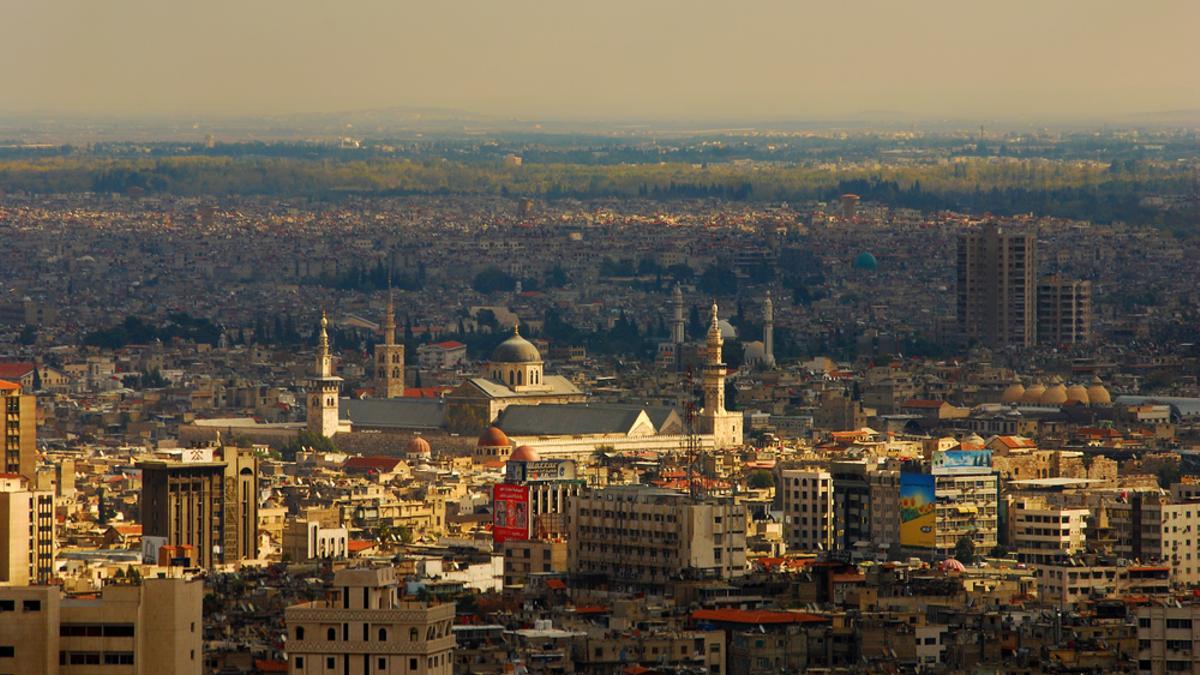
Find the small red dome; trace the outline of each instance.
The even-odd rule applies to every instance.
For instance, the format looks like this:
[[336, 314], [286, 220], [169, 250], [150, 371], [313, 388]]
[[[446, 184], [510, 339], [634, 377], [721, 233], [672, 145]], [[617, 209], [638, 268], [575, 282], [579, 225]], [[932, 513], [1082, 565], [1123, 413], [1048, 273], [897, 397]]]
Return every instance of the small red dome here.
[[526, 461], [530, 462], [535, 461], [539, 461], [540, 457], [535, 449], [527, 445], [523, 445], [514, 450], [509, 459], [509, 461]]
[[478, 447], [506, 447], [510, 445], [510, 441], [501, 429], [495, 426], [491, 426], [480, 437], [477, 444]]
[[966, 569], [965, 565], [959, 561], [953, 558], [948, 558], [940, 563], [941, 570], [945, 572], [964, 572]]
[[406, 446], [406, 454], [413, 455], [431, 455], [431, 446], [424, 438], [417, 436], [412, 439]]

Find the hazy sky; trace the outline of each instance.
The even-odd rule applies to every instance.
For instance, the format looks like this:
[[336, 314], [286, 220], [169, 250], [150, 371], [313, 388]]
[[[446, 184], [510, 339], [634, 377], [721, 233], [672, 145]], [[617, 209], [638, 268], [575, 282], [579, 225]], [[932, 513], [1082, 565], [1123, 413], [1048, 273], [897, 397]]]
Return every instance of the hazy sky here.
[[1200, 108], [1200, 0], [744, 0], [737, 2], [650, 0], [108, 0], [0, 0], [0, 113], [206, 115], [325, 112], [397, 106], [444, 107], [522, 118], [601, 119], [794, 119], [887, 111], [932, 119], [951, 117], [1115, 118], [1131, 113]]

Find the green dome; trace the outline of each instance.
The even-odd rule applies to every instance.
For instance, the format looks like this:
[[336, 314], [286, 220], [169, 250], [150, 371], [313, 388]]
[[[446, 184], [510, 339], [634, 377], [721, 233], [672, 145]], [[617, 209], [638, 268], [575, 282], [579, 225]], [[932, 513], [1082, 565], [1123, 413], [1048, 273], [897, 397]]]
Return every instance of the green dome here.
[[878, 262], [874, 255], [869, 252], [864, 251], [857, 256], [854, 263], [856, 268], [866, 270], [875, 270], [878, 266]]

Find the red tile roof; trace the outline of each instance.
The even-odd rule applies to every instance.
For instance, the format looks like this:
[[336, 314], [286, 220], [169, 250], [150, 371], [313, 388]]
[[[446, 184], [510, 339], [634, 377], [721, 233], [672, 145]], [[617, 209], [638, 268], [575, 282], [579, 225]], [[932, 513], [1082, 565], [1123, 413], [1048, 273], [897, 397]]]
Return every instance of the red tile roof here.
[[402, 461], [398, 458], [388, 457], [359, 457], [355, 456], [347, 459], [343, 464], [342, 468], [352, 470], [373, 470], [383, 472], [391, 472]]
[[364, 540], [349, 540], [347, 546], [349, 553], [359, 553], [373, 548], [377, 545], [374, 541]]
[[0, 363], [0, 379], [19, 379], [31, 373], [34, 369], [34, 364], [29, 362], [9, 362], [5, 363]]
[[692, 612], [692, 619], [699, 621], [708, 621], [724, 623], [747, 624], [781, 624], [804, 623], [824, 623], [829, 622], [828, 618], [817, 615], [797, 612], [764, 610], [718, 609], [701, 609]]
[[903, 408], [930, 409], [938, 409], [945, 405], [949, 405], [945, 401], [928, 399], [911, 399], [904, 402], [901, 406]]
[[445, 350], [456, 349], [467, 346], [463, 343], [453, 340], [449, 340], [431, 344], [430, 346], [440, 348]]

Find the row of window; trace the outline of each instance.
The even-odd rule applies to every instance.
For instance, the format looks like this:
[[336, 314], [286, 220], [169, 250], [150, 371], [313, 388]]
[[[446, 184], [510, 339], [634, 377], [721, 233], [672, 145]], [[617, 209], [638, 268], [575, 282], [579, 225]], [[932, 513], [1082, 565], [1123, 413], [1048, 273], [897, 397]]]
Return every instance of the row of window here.
[[135, 637], [135, 629], [133, 624], [61, 624], [59, 628], [60, 637]]
[[[428, 658], [427, 668], [434, 668], [449, 663], [450, 659], [448, 655], [440, 654]], [[325, 666], [327, 670], [331, 670], [336, 669], [338, 656], [327, 656], [325, 659]], [[387, 657], [377, 657], [377, 667], [380, 671], [384, 671], [388, 669]], [[418, 668], [418, 658], [411, 656], [408, 660], [408, 671], [416, 671]], [[303, 669], [305, 664], [305, 656], [294, 656], [295, 669]], [[349, 659], [351, 656], [347, 655], [340, 658]]]
[[[41, 600], [23, 600], [21, 603], [21, 609], [25, 612], [36, 612], [41, 610]], [[16, 600], [0, 600], [0, 612], [7, 612], [16, 611]]]
[[[428, 627], [426, 639], [431, 640], [437, 639], [449, 634], [448, 627], [443, 627], [440, 623]], [[376, 634], [378, 641], [385, 643], [388, 639], [388, 630], [384, 627], [379, 627]], [[420, 632], [418, 628], [413, 627], [409, 629], [409, 642], [416, 642], [420, 640]], [[337, 631], [333, 626], [326, 629], [326, 641], [337, 641]], [[304, 640], [306, 633], [304, 626], [297, 626], [294, 632], [296, 640]], [[362, 641], [369, 641], [369, 624], [362, 624]], [[343, 624], [343, 640], [349, 640], [349, 624]]]
[[672, 523], [676, 522], [676, 516], [670, 515], [643, 513], [639, 514], [622, 511], [618, 511], [581, 508], [579, 515], [596, 517], [613, 518], [620, 520], [639, 520], [659, 522], [667, 522]]
[[[1165, 662], [1165, 670], [1168, 672], [1192, 672], [1192, 664], [1188, 661], [1174, 661], [1173, 660]], [[1152, 662], [1149, 660], [1141, 660], [1139, 663], [1139, 670], [1147, 672], [1152, 672]]]
[[130, 652], [75, 652], [59, 651], [59, 665], [134, 665], [134, 654]]

